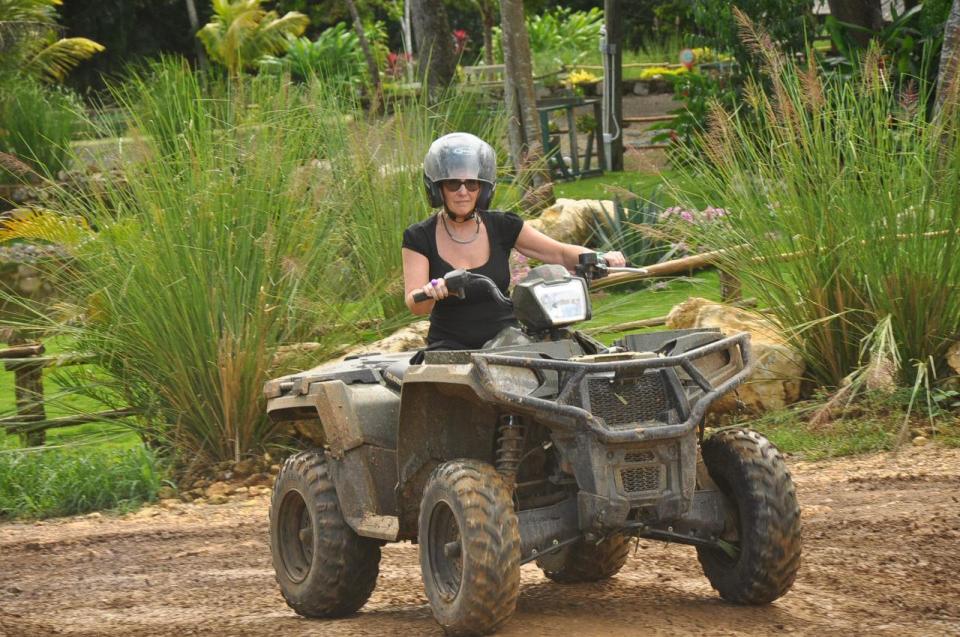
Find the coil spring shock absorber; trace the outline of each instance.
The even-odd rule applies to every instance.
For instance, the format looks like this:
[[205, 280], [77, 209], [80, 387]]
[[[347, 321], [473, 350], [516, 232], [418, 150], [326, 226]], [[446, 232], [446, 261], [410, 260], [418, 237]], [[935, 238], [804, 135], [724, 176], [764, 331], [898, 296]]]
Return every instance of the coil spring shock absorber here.
[[516, 476], [522, 456], [525, 433], [520, 419], [512, 415], [501, 416], [497, 434], [496, 469], [504, 478], [508, 484], [512, 488], [515, 483]]

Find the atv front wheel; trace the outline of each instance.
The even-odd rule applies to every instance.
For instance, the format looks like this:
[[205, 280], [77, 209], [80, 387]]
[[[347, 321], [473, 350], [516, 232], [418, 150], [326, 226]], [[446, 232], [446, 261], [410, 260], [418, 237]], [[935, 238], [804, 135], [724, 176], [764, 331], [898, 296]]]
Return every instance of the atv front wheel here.
[[709, 581], [724, 599], [735, 603], [756, 605], [769, 603], [785, 594], [794, 582], [801, 561], [801, 528], [800, 511], [792, 479], [780, 453], [772, 443], [760, 434], [749, 430], [728, 430], [717, 433], [702, 443], [702, 457], [710, 476], [735, 509], [735, 523], [725, 531], [723, 538], [729, 545], [729, 552], [714, 548], [697, 547], [698, 558]]
[[603, 539], [599, 544], [580, 539], [570, 547], [558, 569], [547, 560], [538, 560], [537, 563], [549, 579], [562, 584], [598, 581], [609, 578], [618, 573], [628, 559], [630, 547], [628, 536], [617, 534]]
[[455, 460], [443, 464], [435, 469], [425, 486], [420, 508], [418, 537], [424, 586], [435, 618], [449, 635], [457, 636], [489, 634], [508, 620], [515, 611], [520, 581], [520, 539], [518, 522], [510, 490], [492, 466], [476, 460]]
[[313, 450], [298, 453], [288, 458], [277, 477], [273, 493], [270, 512], [271, 551], [278, 584], [288, 605], [299, 614], [308, 617], [334, 618], [352, 614], [365, 604], [374, 589], [379, 570], [380, 544], [375, 540], [358, 536], [343, 518], [334, 486], [328, 475], [327, 460], [323, 450]]

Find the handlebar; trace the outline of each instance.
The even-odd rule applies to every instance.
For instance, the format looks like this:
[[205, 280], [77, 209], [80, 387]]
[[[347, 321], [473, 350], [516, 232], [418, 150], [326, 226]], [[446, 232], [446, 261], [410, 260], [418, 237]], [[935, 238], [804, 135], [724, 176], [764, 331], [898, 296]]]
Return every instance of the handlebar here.
[[[472, 273], [463, 269], [457, 269], [449, 272], [443, 277], [447, 288], [453, 295], [461, 299], [465, 297], [465, 289], [471, 281], [480, 283], [490, 290], [493, 297], [497, 302], [508, 307], [512, 306], [510, 299], [503, 295], [494, 281], [483, 275]], [[649, 271], [645, 268], [623, 267], [608, 267], [601, 254], [593, 252], [580, 254], [579, 263], [576, 269], [576, 275], [590, 281], [604, 277], [611, 273], [625, 272], [646, 275]], [[422, 292], [416, 292], [413, 297], [413, 302], [418, 303], [429, 300], [431, 297]]]
[[[465, 298], [465, 289], [472, 282], [478, 283], [489, 289], [495, 301], [508, 307], [512, 307], [512, 303], [509, 298], [504, 295], [493, 280], [483, 275], [472, 273], [462, 269], [458, 269], [449, 272], [443, 277], [447, 288], [453, 295], [459, 298]], [[414, 302], [422, 302], [432, 298], [422, 292], [416, 292], [413, 298]]]

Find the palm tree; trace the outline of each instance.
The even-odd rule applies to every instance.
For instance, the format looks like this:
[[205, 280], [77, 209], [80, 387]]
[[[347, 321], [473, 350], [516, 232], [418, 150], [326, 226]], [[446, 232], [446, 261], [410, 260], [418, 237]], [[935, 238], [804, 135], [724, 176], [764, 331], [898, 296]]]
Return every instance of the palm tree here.
[[288, 12], [281, 17], [274, 11], [266, 11], [261, 6], [262, 0], [213, 0], [213, 19], [197, 33], [211, 59], [226, 66], [231, 76], [236, 77], [245, 69], [251, 67], [264, 55], [280, 53], [290, 45], [290, 36], [296, 37], [303, 33], [309, 21], [306, 15], [294, 11]]
[[78, 63], [105, 49], [99, 43], [83, 37], [57, 38], [58, 32], [56, 6], [62, 5], [62, 0], [0, 0], [0, 67], [20, 72], [53, 82], [60, 82]]

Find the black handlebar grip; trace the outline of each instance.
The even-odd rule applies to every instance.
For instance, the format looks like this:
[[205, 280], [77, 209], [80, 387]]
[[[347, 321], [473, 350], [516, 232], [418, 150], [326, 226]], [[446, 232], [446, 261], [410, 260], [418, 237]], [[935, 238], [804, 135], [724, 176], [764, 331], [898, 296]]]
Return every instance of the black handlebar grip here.
[[431, 297], [426, 294], [427, 293], [421, 292], [416, 292], [413, 297], [414, 303], [419, 303], [430, 299]]

